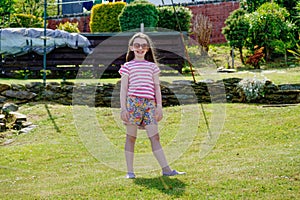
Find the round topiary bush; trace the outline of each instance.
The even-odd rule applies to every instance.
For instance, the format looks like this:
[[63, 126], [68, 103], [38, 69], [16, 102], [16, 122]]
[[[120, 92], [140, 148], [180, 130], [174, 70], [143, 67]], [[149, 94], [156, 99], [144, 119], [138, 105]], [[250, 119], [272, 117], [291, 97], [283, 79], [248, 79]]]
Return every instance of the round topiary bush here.
[[[158, 7], [158, 12], [159, 20], [157, 26], [161, 28], [172, 29], [170, 30], [181, 31], [186, 31], [186, 32], [190, 31], [191, 25], [191, 23], [192, 13], [190, 9], [182, 6], [175, 6], [176, 14], [175, 16], [174, 8], [171, 6], [164, 6], [162, 7]], [[178, 20], [177, 22], [176, 16], [177, 15]]]
[[139, 28], [141, 23], [144, 23], [144, 27], [150, 28], [154, 28], [157, 26], [158, 20], [158, 13], [157, 9], [155, 5], [145, 0], [136, 0], [125, 6], [123, 10], [119, 16], [120, 26], [122, 31], [126, 31]]
[[91, 16], [90, 26], [91, 32], [119, 32], [120, 30], [119, 20], [118, 17], [122, 11], [126, 4], [127, 3], [121, 2], [114, 2], [116, 3], [98, 4], [92, 7]]

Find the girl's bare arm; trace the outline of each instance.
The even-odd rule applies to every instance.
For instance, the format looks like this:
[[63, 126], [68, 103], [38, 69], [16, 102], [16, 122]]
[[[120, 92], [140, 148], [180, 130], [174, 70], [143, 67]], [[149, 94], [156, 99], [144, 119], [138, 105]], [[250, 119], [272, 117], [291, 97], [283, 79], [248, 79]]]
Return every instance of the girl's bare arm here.
[[128, 89], [128, 76], [126, 75], [122, 75], [121, 77], [121, 81], [120, 98], [121, 115], [121, 119], [125, 121], [128, 121], [128, 115], [126, 107], [126, 101]]
[[155, 95], [157, 107], [156, 111], [156, 115], [157, 121], [160, 121], [161, 120], [163, 116], [162, 109], [162, 98], [161, 91], [160, 87], [159, 74], [157, 74], [153, 76], [154, 83], [155, 89]]
[[160, 87], [159, 74], [157, 74], [153, 76], [154, 83], [155, 89], [155, 96], [157, 105], [160, 106], [162, 105], [162, 100], [161, 91]]

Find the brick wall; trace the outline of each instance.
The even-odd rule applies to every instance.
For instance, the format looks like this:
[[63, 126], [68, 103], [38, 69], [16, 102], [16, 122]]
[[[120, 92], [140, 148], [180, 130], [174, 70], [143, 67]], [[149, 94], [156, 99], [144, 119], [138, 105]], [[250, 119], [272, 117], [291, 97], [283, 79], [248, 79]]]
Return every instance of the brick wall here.
[[[211, 37], [211, 43], [222, 43], [226, 42], [226, 40], [224, 36], [221, 32], [225, 21], [232, 11], [239, 8], [240, 4], [238, 1], [228, 1], [230, 2], [211, 3], [207, 3], [195, 5], [187, 5], [188, 8], [190, 8], [193, 14], [201, 13], [202, 14], [209, 17], [210, 20], [213, 24], [213, 29]], [[82, 16], [78, 15], [79, 16], [73, 16], [61, 18], [53, 18], [48, 20], [48, 28], [54, 29], [60, 24], [58, 23], [63, 23], [67, 21], [74, 22], [78, 22], [79, 24], [79, 30], [84, 33], [89, 32], [90, 32], [89, 23], [90, 19], [90, 15], [86, 15]]]
[[56, 29], [56, 28], [60, 23], [64, 23], [68, 21], [72, 23], [74, 23], [78, 22], [78, 27], [80, 31], [80, 32], [85, 33], [89, 33], [90, 31], [89, 23], [90, 21], [90, 15], [79, 15], [75, 16], [69, 15], [71, 16], [66, 16], [62, 17], [52, 18], [48, 19], [47, 29], [48, 28], [52, 29]]
[[228, 16], [229, 16], [231, 12], [239, 8], [240, 4], [236, 1], [231, 1], [233, 2], [225, 2], [209, 4], [201, 4], [193, 6], [188, 6], [191, 10], [194, 15], [200, 13], [203, 15], [208, 17], [212, 23], [213, 24], [213, 28], [211, 38], [211, 43], [223, 43], [227, 41], [221, 31], [224, 26], [224, 23]]

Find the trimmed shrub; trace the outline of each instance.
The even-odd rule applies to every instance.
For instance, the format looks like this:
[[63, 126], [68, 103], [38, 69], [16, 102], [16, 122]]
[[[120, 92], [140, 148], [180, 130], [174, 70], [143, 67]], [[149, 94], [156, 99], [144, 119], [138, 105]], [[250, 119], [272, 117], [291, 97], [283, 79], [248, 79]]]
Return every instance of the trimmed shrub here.
[[68, 21], [65, 23], [60, 23], [57, 27], [57, 29], [67, 31], [65, 32], [74, 33], [78, 33], [81, 31], [78, 28], [78, 22], [74, 23], [72, 23]]
[[155, 5], [147, 1], [143, 0], [138, 0], [126, 5], [123, 10], [119, 17], [120, 25], [122, 31], [126, 31], [139, 28], [141, 23], [144, 23], [144, 27], [149, 28], [154, 28], [157, 26], [158, 20], [158, 13], [157, 9]]
[[43, 19], [41, 17], [37, 17], [33, 15], [29, 14], [14, 14], [11, 22], [10, 27], [16, 27], [33, 28], [42, 28], [43, 26]]
[[[158, 7], [158, 17], [159, 15], [158, 27], [163, 28], [169, 29], [177, 31], [184, 31], [189, 32], [191, 27], [191, 22], [192, 14], [191, 10], [185, 7], [181, 6], [175, 6], [176, 14], [175, 16], [174, 8], [171, 6], [164, 6], [162, 7]], [[177, 15], [178, 21], [177, 23], [176, 15]], [[180, 29], [179, 27], [180, 24]]]
[[93, 7], [91, 11], [91, 17], [90, 26], [91, 32], [95, 33], [96, 32], [118, 32], [121, 30], [120, 28], [118, 16], [122, 11], [126, 4], [127, 3], [121, 2], [114, 2], [116, 3], [98, 4], [94, 6]]

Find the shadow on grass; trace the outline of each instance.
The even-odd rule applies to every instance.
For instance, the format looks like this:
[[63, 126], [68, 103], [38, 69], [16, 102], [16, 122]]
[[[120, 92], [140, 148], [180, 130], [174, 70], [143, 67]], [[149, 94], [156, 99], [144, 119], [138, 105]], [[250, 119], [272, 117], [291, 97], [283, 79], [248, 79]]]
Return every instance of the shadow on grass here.
[[61, 132], [54, 119], [51, 113], [47, 104], [45, 104], [45, 107], [47, 111], [49, 117], [55, 129], [58, 133], [62, 133]]
[[140, 185], [146, 187], [150, 189], [154, 189], [158, 190], [163, 193], [176, 197], [178, 197], [185, 193], [185, 188], [186, 184], [174, 177], [170, 178], [169, 177], [161, 176], [162, 177], [150, 178], [138, 178], [134, 179], [134, 183], [138, 185]]

